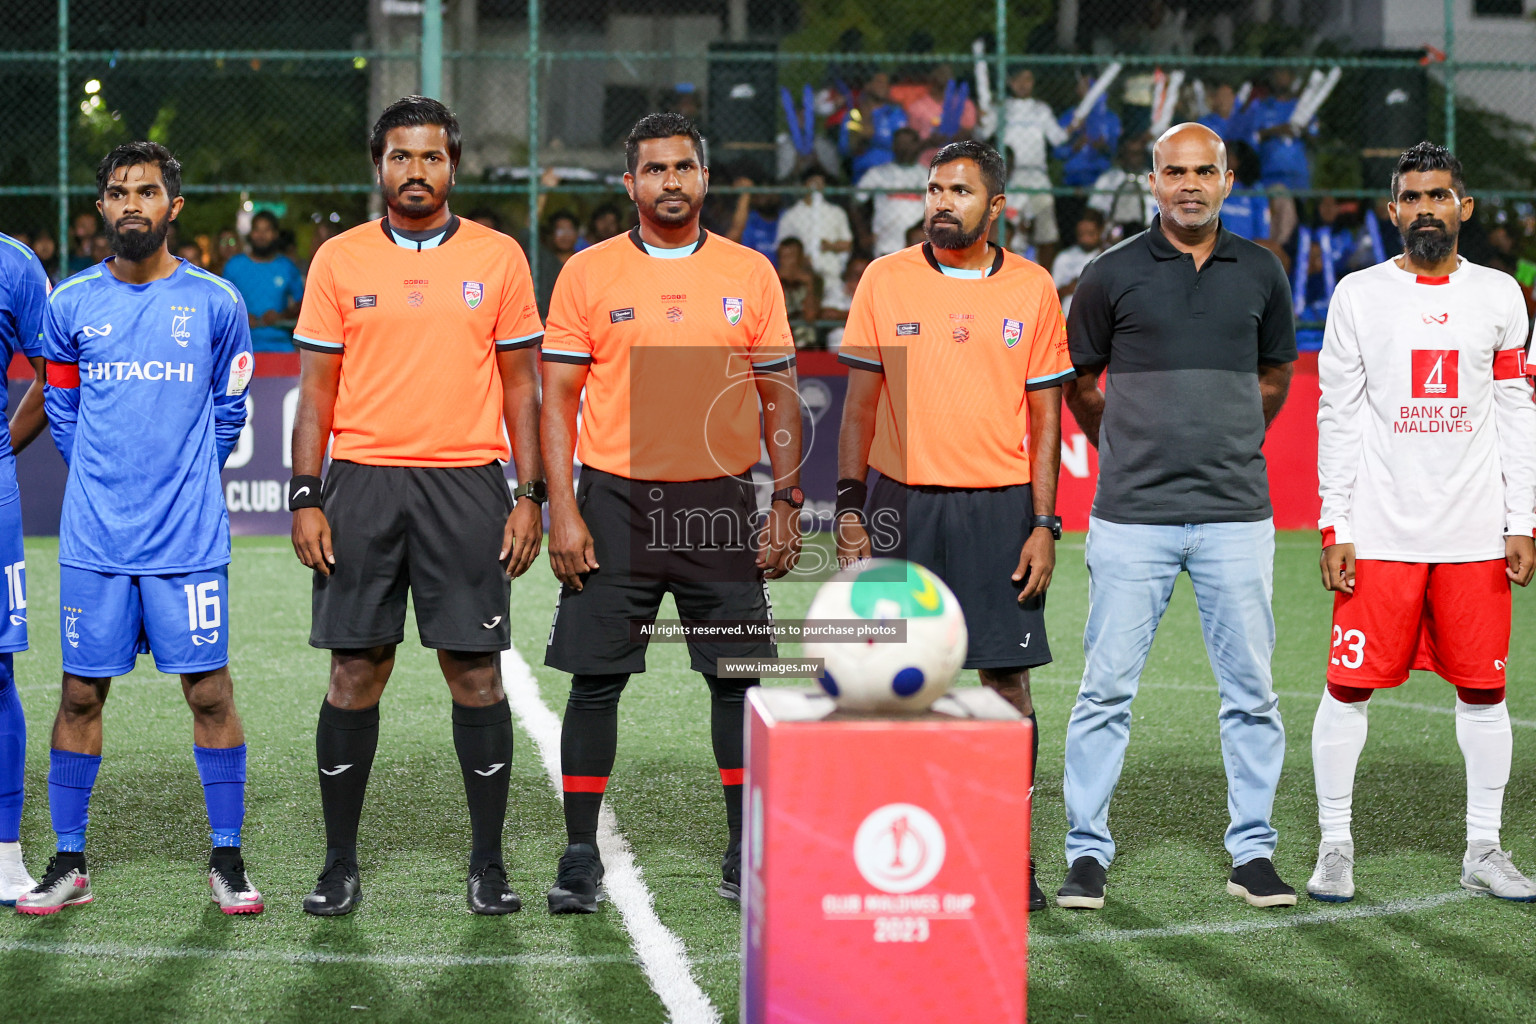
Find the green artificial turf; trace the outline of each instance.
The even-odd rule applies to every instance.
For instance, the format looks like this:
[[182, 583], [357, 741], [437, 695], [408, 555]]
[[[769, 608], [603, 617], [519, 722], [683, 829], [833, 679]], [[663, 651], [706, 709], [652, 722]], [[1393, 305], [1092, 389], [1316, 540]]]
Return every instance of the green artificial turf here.
[[[450, 731], [449, 700], [432, 657], [407, 637], [383, 706], [381, 739], [360, 838], [365, 901], [348, 919], [310, 919], [298, 909], [324, 854], [312, 747], [316, 712], [325, 692], [326, 655], [308, 647], [308, 578], [280, 538], [239, 538], [231, 571], [232, 667], [251, 754], [245, 854], [268, 909], [258, 918], [225, 918], [206, 898], [206, 822], [191, 753], [191, 722], [174, 679], [156, 674], [149, 660], [116, 685], [106, 708], [104, 762], [92, 806], [89, 847], [95, 903], [40, 920], [0, 912], [0, 1019], [7, 1022], [372, 1021], [662, 1022], [666, 1013], [645, 979], [615, 906], [587, 918], [549, 918], [542, 905], [564, 837], [559, 803], [528, 736], [519, 729], [507, 838], [510, 875], [528, 907], [510, 918], [476, 918], [465, 911], [462, 882], [469, 829]], [[1425, 676], [1375, 700], [1355, 798], [1358, 900], [1344, 909], [1305, 901], [1294, 910], [1255, 911], [1225, 893], [1225, 787], [1216, 726], [1217, 699], [1189, 586], [1181, 582], [1144, 674], [1127, 762], [1111, 818], [1119, 849], [1105, 911], [1037, 913], [1031, 922], [1030, 1015], [1032, 1021], [1533, 1021], [1536, 1007], [1536, 907], [1458, 895], [1465, 783], [1446, 684]], [[707, 692], [679, 645], [657, 644], [623, 699], [619, 759], [608, 796], [652, 891], [659, 918], [683, 940], [700, 986], [728, 1022], [737, 1016], [739, 910], [713, 893], [725, 828], [709, 741]], [[1328, 653], [1328, 601], [1317, 583], [1315, 535], [1282, 535], [1276, 564], [1276, 680], [1288, 729], [1288, 755], [1275, 810], [1280, 874], [1301, 889], [1311, 868], [1317, 838], [1310, 766], [1310, 729]], [[1064, 539], [1047, 612], [1056, 663], [1034, 673], [1034, 694], [1043, 736], [1033, 839], [1048, 892], [1063, 875], [1062, 737], [1080, 671], [1086, 583], [1080, 534]], [[28, 541], [32, 650], [15, 658], [30, 730], [24, 844], [33, 873], [41, 874], [52, 840], [46, 809], [47, 738], [59, 677], [55, 543]], [[1516, 723], [1514, 774], [1505, 803], [1504, 840], [1519, 864], [1536, 873], [1536, 639], [1531, 595], [1517, 594], [1509, 705]], [[543, 560], [513, 588], [514, 640], [555, 713], [563, 711], [566, 678], [540, 664], [557, 588]], [[773, 588], [777, 615], [803, 616], [815, 583], [785, 580]]]

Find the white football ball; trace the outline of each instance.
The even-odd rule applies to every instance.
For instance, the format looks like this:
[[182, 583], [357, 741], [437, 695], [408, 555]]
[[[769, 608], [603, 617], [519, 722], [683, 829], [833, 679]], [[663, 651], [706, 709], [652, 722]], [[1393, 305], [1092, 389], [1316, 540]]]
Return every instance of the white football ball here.
[[811, 620], [906, 621], [905, 642], [807, 640], [803, 645], [805, 657], [824, 659], [824, 673], [818, 681], [842, 710], [919, 713], [950, 689], [966, 658], [968, 635], [963, 615], [955, 595], [934, 573], [916, 564], [892, 559], [877, 559], [840, 571], [820, 587], [806, 616]]

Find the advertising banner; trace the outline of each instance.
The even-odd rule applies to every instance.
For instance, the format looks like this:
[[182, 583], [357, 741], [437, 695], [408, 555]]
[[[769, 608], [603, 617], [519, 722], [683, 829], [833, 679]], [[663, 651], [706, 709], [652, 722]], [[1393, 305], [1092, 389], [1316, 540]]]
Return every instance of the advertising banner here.
[[[232, 530], [236, 535], [288, 535], [291, 519], [286, 510], [286, 484], [291, 475], [289, 443], [298, 397], [298, 356], [260, 354], [248, 395], [248, 423], [222, 474]], [[1315, 354], [1302, 354], [1283, 410], [1271, 428], [1265, 446], [1277, 529], [1315, 529], [1319, 507], [1316, 473], [1316, 418], [1318, 391]], [[810, 528], [830, 529], [837, 476], [837, 437], [847, 383], [847, 369], [830, 353], [818, 352], [799, 355], [799, 388], [805, 445], [801, 476]], [[26, 532], [35, 535], [56, 535], [66, 469], [46, 435], [17, 459]], [[1068, 530], [1087, 529], [1097, 473], [1097, 453], [1064, 407], [1062, 417], [1062, 456], [1057, 510]], [[31, 367], [20, 359], [11, 367], [10, 408], [14, 410], [31, 379]], [[761, 505], [766, 506], [771, 486], [766, 457], [754, 471]]]

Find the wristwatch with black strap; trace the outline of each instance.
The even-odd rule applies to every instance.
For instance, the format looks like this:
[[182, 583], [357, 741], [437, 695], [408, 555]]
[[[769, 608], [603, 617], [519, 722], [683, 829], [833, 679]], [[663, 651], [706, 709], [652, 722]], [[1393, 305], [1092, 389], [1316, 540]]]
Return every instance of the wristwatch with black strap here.
[[548, 497], [547, 486], [545, 480], [534, 480], [519, 485], [513, 492], [514, 501], [523, 498], [529, 498], [540, 505], [546, 504]]
[[804, 504], [804, 495], [802, 489], [796, 485], [771, 492], [771, 502], [787, 502], [792, 508], [797, 510], [802, 508]]
[[1062, 519], [1058, 516], [1035, 515], [1032, 520], [1031, 531], [1042, 528], [1049, 530], [1055, 540], [1060, 540], [1062, 533]]

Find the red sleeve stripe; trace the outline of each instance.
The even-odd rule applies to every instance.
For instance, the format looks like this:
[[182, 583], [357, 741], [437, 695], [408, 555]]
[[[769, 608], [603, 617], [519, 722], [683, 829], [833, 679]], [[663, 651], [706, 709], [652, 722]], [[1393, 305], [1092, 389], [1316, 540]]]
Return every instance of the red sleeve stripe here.
[[79, 368], [77, 363], [62, 363], [49, 360], [46, 364], [46, 384], [51, 387], [69, 389], [78, 388], [80, 384]]
[[1525, 351], [1521, 349], [1507, 349], [1496, 352], [1493, 364], [1493, 374], [1495, 380], [1503, 380], [1516, 379], [1526, 376], [1526, 364]]
[[1334, 546], [1337, 542], [1335, 528], [1331, 526], [1322, 529], [1322, 545], [1324, 548]]
[[743, 785], [745, 772], [744, 768], [728, 769], [719, 769], [722, 786], [738, 786]]
[[562, 775], [562, 790], [567, 793], [594, 793], [601, 794], [605, 792], [608, 777]]

